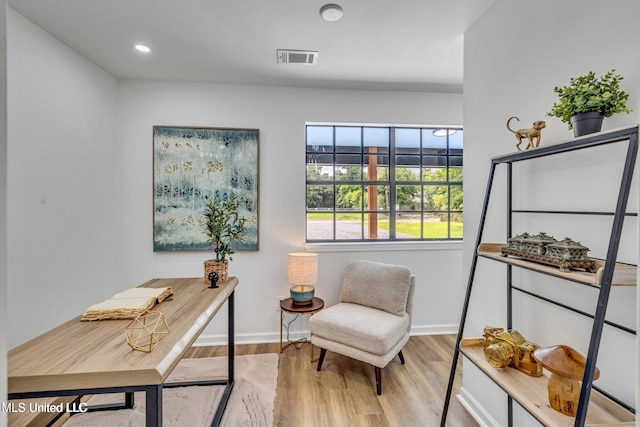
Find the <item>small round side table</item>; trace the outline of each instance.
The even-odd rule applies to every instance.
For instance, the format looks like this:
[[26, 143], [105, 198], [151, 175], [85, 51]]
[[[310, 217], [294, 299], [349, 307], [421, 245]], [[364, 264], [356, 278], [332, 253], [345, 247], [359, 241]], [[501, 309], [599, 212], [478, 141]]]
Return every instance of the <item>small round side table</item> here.
[[[283, 348], [283, 339], [284, 313], [299, 315], [308, 315], [310, 316], [318, 312], [324, 308], [324, 301], [320, 298], [314, 297], [310, 305], [295, 305], [290, 297], [280, 301], [280, 351], [282, 354]], [[313, 362], [313, 346], [309, 340], [311, 351], [311, 359]], [[306, 342], [308, 338], [304, 338], [302, 342]], [[295, 342], [289, 341], [287, 345]]]

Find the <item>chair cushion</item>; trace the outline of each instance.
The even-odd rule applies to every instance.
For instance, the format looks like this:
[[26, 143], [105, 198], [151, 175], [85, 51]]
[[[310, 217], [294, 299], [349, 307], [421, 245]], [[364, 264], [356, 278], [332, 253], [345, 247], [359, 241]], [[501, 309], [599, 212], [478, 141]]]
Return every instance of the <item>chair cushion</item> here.
[[407, 332], [409, 325], [409, 315], [405, 314], [400, 316], [388, 313], [388, 312], [357, 304], [347, 303], [339, 303], [311, 316], [309, 320], [309, 328], [312, 335], [360, 349], [364, 351], [378, 355], [383, 355], [389, 352]]
[[408, 294], [411, 283], [411, 272], [407, 267], [360, 260], [355, 260], [350, 262], [346, 269], [340, 298], [340, 302], [354, 303], [372, 307], [397, 315], [404, 315], [406, 311]]

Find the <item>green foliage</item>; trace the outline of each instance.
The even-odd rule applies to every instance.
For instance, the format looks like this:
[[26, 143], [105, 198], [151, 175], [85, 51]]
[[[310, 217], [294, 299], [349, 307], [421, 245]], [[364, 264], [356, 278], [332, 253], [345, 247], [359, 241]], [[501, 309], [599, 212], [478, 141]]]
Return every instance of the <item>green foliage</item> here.
[[[460, 185], [429, 185], [424, 187], [424, 191], [425, 209], [437, 211], [442, 211], [446, 214], [447, 210], [458, 211], [463, 211], [463, 187]], [[447, 168], [433, 168], [423, 170], [423, 181], [447, 183]], [[448, 168], [449, 178], [449, 182], [462, 181], [462, 169]]]
[[361, 167], [345, 167], [343, 168], [336, 169], [336, 180], [340, 182], [336, 190], [336, 208], [349, 208], [360, 209], [362, 206], [362, 188], [358, 185], [348, 185], [347, 182], [361, 179]]
[[[417, 185], [396, 185], [396, 204], [402, 206], [412, 206], [417, 204], [417, 199], [419, 202], [420, 187]], [[416, 176], [412, 170], [408, 168], [396, 168], [395, 175], [396, 173], [396, 182], [400, 183], [404, 181], [414, 181], [419, 180], [419, 176]], [[418, 208], [419, 210], [419, 203]]]
[[[324, 208], [328, 206], [333, 206], [333, 187], [329, 185], [309, 185], [307, 188], [307, 199], [306, 203], [308, 208]], [[322, 174], [319, 168], [307, 166], [307, 180], [328, 180], [330, 177], [326, 174]]]
[[333, 207], [333, 187], [329, 185], [308, 185], [307, 188], [307, 207], [311, 209]]
[[360, 186], [352, 185], [339, 185], [336, 196], [336, 208], [349, 208], [360, 209], [362, 206], [362, 190]]
[[246, 223], [247, 219], [239, 215], [239, 208], [248, 201], [239, 197], [233, 193], [225, 200], [211, 198], [207, 198], [204, 215], [206, 219], [206, 233], [210, 240], [214, 251], [216, 254], [216, 261], [224, 262], [228, 256], [230, 261], [232, 259], [231, 255], [235, 253], [230, 246], [235, 242], [239, 242], [243, 241], [247, 233]]
[[554, 91], [559, 97], [559, 101], [553, 104], [551, 111], [546, 114], [552, 117], [558, 117], [563, 122], [568, 124], [569, 130], [573, 129], [571, 122], [571, 117], [581, 113], [599, 111], [607, 118], [616, 113], [628, 113], [632, 111], [625, 106], [629, 95], [620, 88], [620, 82], [624, 78], [616, 73], [614, 68], [600, 78], [596, 77], [595, 73], [590, 71], [587, 75], [571, 78], [568, 86], [555, 87]]
[[[462, 169], [454, 168], [432, 168], [422, 170], [422, 181], [442, 183], [442, 185], [430, 185], [424, 186], [424, 195], [425, 209], [438, 211], [463, 210], [463, 191], [461, 185], [446, 186], [447, 182], [462, 182]], [[337, 209], [362, 209], [364, 196], [362, 186], [349, 184], [350, 181], [359, 179], [360, 167], [349, 167], [337, 173], [340, 179], [340, 183], [336, 189], [335, 203]], [[402, 185], [402, 182], [415, 181], [420, 180], [411, 169], [399, 168], [395, 171], [398, 184], [396, 188], [396, 203], [402, 207], [417, 205], [420, 194], [420, 185]], [[329, 208], [333, 206], [333, 187], [329, 185], [312, 185], [307, 187], [307, 208]], [[378, 209], [384, 210], [388, 209], [389, 185], [377, 185], [377, 203]], [[318, 179], [318, 174], [308, 172], [314, 179]]]

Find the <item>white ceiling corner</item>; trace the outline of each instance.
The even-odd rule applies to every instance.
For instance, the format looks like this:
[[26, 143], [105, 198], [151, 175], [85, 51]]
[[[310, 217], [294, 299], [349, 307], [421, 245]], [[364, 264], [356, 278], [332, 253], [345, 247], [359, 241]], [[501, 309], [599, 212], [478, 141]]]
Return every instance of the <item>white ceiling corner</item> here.
[[[319, 16], [319, 9], [325, 2], [290, 0], [208, 0], [67, 0], [53, 1], [31, 0], [8, 0], [10, 7], [117, 78], [241, 84], [250, 84], [359, 89], [461, 92], [463, 73], [463, 34], [495, 0], [404, 0], [396, 2], [385, 0], [346, 0], [337, 3], [345, 10], [342, 19], [328, 23]], [[276, 63], [276, 49], [289, 49], [319, 51], [317, 65], [280, 66]], [[135, 52], [133, 43], [147, 43], [153, 52], [145, 56]]]

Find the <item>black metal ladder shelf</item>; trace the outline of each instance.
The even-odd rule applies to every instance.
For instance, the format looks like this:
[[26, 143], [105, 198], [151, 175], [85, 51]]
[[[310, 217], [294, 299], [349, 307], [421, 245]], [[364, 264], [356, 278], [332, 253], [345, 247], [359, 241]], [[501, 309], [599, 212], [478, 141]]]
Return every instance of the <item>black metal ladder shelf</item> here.
[[[513, 384], [512, 371], [525, 383], [529, 381], [537, 387], [543, 384], [546, 391], [546, 379], [529, 377], [512, 370], [488, 369], [479, 339], [462, 339], [479, 256], [505, 263], [507, 267], [507, 329], [512, 327], [512, 299], [514, 290], [586, 316], [593, 319], [590, 341], [577, 411], [575, 419], [561, 414], [562, 425], [584, 426], [587, 420], [587, 410], [591, 400], [597, 401], [593, 406], [602, 405], [615, 416], [619, 416], [616, 422], [634, 424], [635, 410], [612, 395], [592, 385], [603, 328], [606, 324], [635, 335], [637, 331], [605, 320], [611, 286], [619, 284], [637, 285], [637, 266], [616, 263], [624, 219], [629, 216], [637, 217], [637, 213], [626, 212], [638, 148], [638, 126], [585, 136], [567, 142], [492, 158], [465, 296], [444, 404], [440, 426], [445, 427], [460, 352], [489, 377], [508, 395], [508, 424], [513, 427], [513, 400], [517, 402], [541, 423], [547, 425], [557, 425], [556, 421], [550, 421], [540, 408], [548, 402], [529, 400], [527, 390], [520, 392]], [[507, 238], [512, 237], [512, 214], [517, 213], [538, 213], [588, 215], [613, 215], [613, 223], [605, 260], [598, 274], [590, 273], [564, 274], [555, 269], [517, 259], [500, 257], [495, 244], [483, 244], [482, 239], [497, 165], [506, 165], [507, 211]], [[512, 167], [514, 163], [628, 140], [624, 166], [615, 211], [611, 212], [526, 211], [513, 209], [512, 200]], [[598, 293], [597, 306], [593, 315], [512, 285], [512, 271], [513, 267], [526, 269], [572, 281], [595, 288]], [[589, 425], [597, 425], [597, 420], [589, 420]], [[522, 387], [534, 387], [530, 384]], [[592, 389], [596, 390], [592, 398]], [[555, 411], [551, 409], [551, 418]]]

